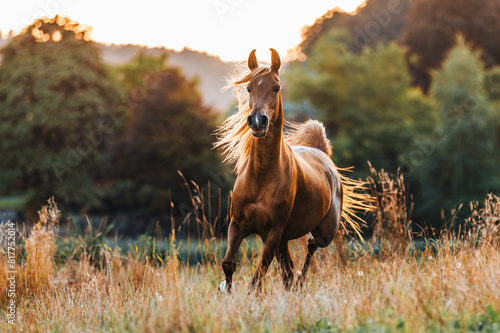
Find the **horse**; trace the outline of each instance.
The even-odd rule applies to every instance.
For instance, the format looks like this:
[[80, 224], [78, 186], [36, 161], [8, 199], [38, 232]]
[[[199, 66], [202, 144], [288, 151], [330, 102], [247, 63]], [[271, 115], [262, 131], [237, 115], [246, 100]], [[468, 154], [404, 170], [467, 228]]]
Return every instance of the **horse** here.
[[221, 292], [231, 292], [237, 252], [244, 238], [252, 234], [258, 234], [263, 242], [263, 249], [259, 263], [248, 287], [248, 291], [261, 290], [262, 281], [273, 259], [277, 257], [286, 291], [292, 287], [294, 278], [293, 266], [288, 247], [288, 241], [308, 235], [306, 259], [300, 275], [296, 282], [297, 287], [303, 285], [312, 258], [317, 249], [327, 247], [332, 241], [339, 230], [342, 216], [359, 234], [359, 225], [356, 220], [356, 209], [367, 210], [370, 206], [365, 195], [353, 189], [363, 187], [363, 182], [343, 177], [332, 161], [332, 148], [322, 124], [314, 119], [301, 124], [285, 123], [283, 109], [282, 90], [279, 72], [281, 65], [280, 56], [271, 48], [271, 63], [269, 67], [259, 65], [254, 50], [250, 53], [247, 63], [248, 70], [231, 78], [228, 86], [234, 86], [238, 99], [238, 111], [225, 120], [218, 130], [215, 148], [221, 149], [225, 163], [234, 163], [236, 176], [230, 208], [230, 218], [227, 236], [227, 249], [221, 265], [226, 279], [218, 286]]

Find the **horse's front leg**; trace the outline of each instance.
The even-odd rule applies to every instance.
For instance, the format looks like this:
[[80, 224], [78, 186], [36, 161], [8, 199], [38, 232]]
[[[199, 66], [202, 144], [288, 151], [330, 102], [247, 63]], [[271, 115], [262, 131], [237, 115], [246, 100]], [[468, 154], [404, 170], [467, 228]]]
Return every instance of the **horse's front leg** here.
[[278, 250], [276, 254], [277, 259], [280, 266], [281, 272], [286, 291], [290, 289], [292, 285], [294, 277], [293, 274], [293, 262], [290, 255], [288, 245], [288, 241], [282, 239], [278, 247]]
[[264, 246], [262, 256], [257, 268], [252, 278], [248, 287], [248, 292], [254, 292], [257, 286], [258, 291], [261, 289], [262, 280], [266, 273], [274, 257], [280, 243], [281, 239], [281, 232], [271, 232], [264, 240]]
[[232, 277], [235, 271], [236, 267], [236, 255], [242, 241], [248, 234], [244, 233], [239, 223], [232, 219], [229, 226], [228, 231], [228, 241], [227, 248], [225, 256], [222, 261], [222, 267], [225, 274], [226, 280], [226, 285], [224, 286], [221, 285], [219, 288], [222, 293], [226, 291], [229, 293], [231, 292], [232, 282]]

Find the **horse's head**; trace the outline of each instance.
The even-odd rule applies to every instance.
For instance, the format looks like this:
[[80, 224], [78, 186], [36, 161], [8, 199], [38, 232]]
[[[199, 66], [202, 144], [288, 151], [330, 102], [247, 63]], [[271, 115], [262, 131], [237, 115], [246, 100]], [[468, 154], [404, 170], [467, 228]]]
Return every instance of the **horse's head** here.
[[[281, 83], [279, 77], [279, 70], [281, 65], [281, 61], [279, 55], [274, 49], [270, 49], [272, 54], [271, 63], [270, 67], [254, 77], [248, 82], [247, 89], [249, 96], [249, 105], [251, 109], [251, 113], [247, 119], [247, 123], [255, 137], [263, 137], [267, 134], [269, 123], [277, 118], [279, 111], [277, 107], [280, 97]], [[255, 54], [255, 49], [250, 54], [248, 60], [248, 66], [250, 70], [254, 70], [259, 66]]]

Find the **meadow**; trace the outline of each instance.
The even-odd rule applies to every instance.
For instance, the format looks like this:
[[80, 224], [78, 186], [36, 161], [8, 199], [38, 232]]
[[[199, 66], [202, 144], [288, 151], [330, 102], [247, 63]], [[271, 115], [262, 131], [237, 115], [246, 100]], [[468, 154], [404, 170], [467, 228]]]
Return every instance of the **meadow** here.
[[[39, 211], [39, 221], [29, 230], [20, 230], [17, 236], [15, 296], [16, 306], [15, 325], [8, 324], [9, 316], [2, 310], [0, 332], [199, 332], [467, 332], [471, 331], [496, 332], [500, 331], [500, 233], [498, 223], [500, 215], [500, 198], [490, 194], [482, 204], [472, 204], [470, 218], [463, 222], [449, 221], [448, 228], [439, 231], [423, 230], [419, 235], [411, 231], [411, 201], [405, 192], [403, 177], [390, 175], [374, 172], [370, 185], [378, 207], [373, 214], [373, 237], [362, 240], [345, 236], [329, 247], [320, 251], [304, 288], [285, 292], [276, 264], [272, 265], [260, 294], [247, 294], [246, 287], [256, 267], [261, 247], [260, 240], [246, 240], [240, 250], [233, 294], [221, 294], [216, 287], [224, 278], [220, 263], [225, 245], [224, 240], [211, 237], [193, 239], [187, 248], [187, 240], [176, 239], [175, 230], [165, 239], [147, 238], [125, 247], [104, 239], [105, 230], [90, 228], [76, 230], [76, 237], [61, 238], [57, 233], [60, 214], [53, 200]], [[8, 272], [8, 252], [4, 242], [0, 256], [0, 303], [6, 310], [11, 298], [4, 291], [9, 288]], [[304, 250], [299, 240], [292, 245], [296, 275], [302, 263]], [[188, 253], [200, 260], [187, 260]]]

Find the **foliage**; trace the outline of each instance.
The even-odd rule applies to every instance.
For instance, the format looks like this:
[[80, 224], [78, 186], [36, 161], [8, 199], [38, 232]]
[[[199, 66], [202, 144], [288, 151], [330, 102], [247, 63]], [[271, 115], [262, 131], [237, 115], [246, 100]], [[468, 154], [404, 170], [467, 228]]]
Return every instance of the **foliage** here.
[[331, 333], [341, 331], [333, 326], [331, 321], [325, 318], [322, 318], [317, 321], [312, 325], [308, 326], [302, 323], [298, 323], [295, 331], [292, 332], [296, 333]]
[[154, 76], [161, 71], [167, 69], [166, 63], [167, 59], [167, 53], [156, 57], [154, 56], [149, 56], [141, 52], [139, 54], [126, 64], [121, 66], [118, 66], [112, 69], [115, 73], [117, 81], [124, 85], [125, 89], [129, 94], [138, 93], [136, 90], [146, 91], [148, 86], [151, 84], [146, 80], [154, 78]]
[[380, 42], [386, 43], [392, 41], [399, 41], [406, 23], [406, 15], [410, 7], [410, 0], [370, 0], [360, 6], [354, 14], [344, 13], [336, 8], [328, 11], [321, 17], [316, 20], [313, 25], [304, 27], [301, 34], [303, 39], [296, 49], [297, 56], [302, 59], [304, 55], [309, 56], [313, 51], [315, 43], [333, 30], [348, 30], [351, 36], [344, 48], [353, 52], [360, 52], [363, 47], [367, 46], [373, 48]]
[[76, 232], [77, 237], [76, 256], [77, 258], [88, 259], [90, 263], [101, 269], [103, 269], [107, 262], [109, 256], [110, 250], [105, 243], [105, 237], [114, 227], [114, 223], [106, 224], [106, 220], [104, 220], [96, 227], [90, 218], [86, 217], [87, 227], [82, 229], [80, 222], [77, 218], [73, 217], [71, 220]]
[[8, 196], [0, 197], [0, 210], [21, 210], [25, 207], [26, 203], [26, 196], [22, 195], [18, 195], [16, 196]]
[[0, 193], [10, 193], [33, 191], [35, 199], [41, 200], [54, 194], [59, 202], [74, 208], [98, 205], [97, 192], [91, 178], [102, 157], [104, 135], [121, 125], [121, 121], [117, 114], [117, 102], [121, 97], [113, 85], [100, 59], [97, 48], [89, 39], [90, 29], [68, 19], [56, 16], [52, 19], [38, 19], [12, 40], [8, 46], [2, 50], [3, 60], [0, 69], [0, 157]]
[[496, 107], [498, 107], [498, 102], [500, 102], [500, 67], [497, 66], [492, 68], [486, 72], [485, 83], [485, 88], [487, 95], [488, 100], [492, 101], [497, 103]]
[[418, 55], [418, 62], [412, 64], [411, 70], [417, 84], [427, 92], [431, 84], [431, 72], [439, 67], [445, 59], [449, 50], [455, 45], [455, 35], [461, 33], [473, 48], [484, 50], [482, 58], [489, 66], [500, 63], [500, 48], [497, 43], [491, 43], [500, 33], [500, 24], [498, 18], [500, 14], [500, 7], [497, 0], [481, 0], [477, 1], [461, 0], [417, 0], [412, 2], [412, 7], [408, 14], [408, 21], [404, 30], [403, 43], [408, 46], [410, 55]]
[[204, 183], [209, 177], [220, 169], [220, 161], [216, 153], [210, 149], [214, 139], [211, 134], [216, 124], [215, 114], [204, 105], [195, 80], [187, 80], [178, 69], [164, 65], [165, 56], [157, 58], [139, 55], [131, 64], [118, 69], [118, 75], [123, 77], [130, 90], [128, 103], [130, 111], [125, 133], [119, 137], [110, 148], [111, 162], [107, 167], [103, 175], [106, 182], [106, 196], [111, 205], [110, 209], [128, 209], [136, 207], [144, 207], [167, 213], [172, 199], [176, 203], [187, 196], [181, 185], [181, 180], [176, 170], [180, 170], [191, 179]]
[[428, 134], [435, 120], [432, 101], [425, 97], [418, 91], [411, 88], [411, 79], [406, 69], [405, 50], [392, 43], [387, 45], [379, 44], [375, 49], [365, 48], [359, 55], [346, 51], [344, 47], [351, 37], [347, 32], [334, 30], [318, 40], [306, 62], [294, 63], [287, 76], [289, 83], [288, 95], [292, 100], [300, 102], [307, 101], [320, 111], [318, 118], [325, 123], [329, 132], [333, 138], [334, 158], [341, 165], [353, 165], [365, 175], [368, 175], [367, 159], [371, 161], [375, 168], [383, 168], [391, 172], [396, 172], [397, 162], [412, 146], [415, 138]]
[[444, 62], [441, 70], [435, 72], [431, 92], [440, 105], [438, 126], [441, 134], [438, 141], [428, 151], [417, 170], [421, 186], [421, 190], [416, 197], [419, 216], [425, 215], [430, 221], [437, 222], [441, 208], [447, 213], [455, 206], [465, 203], [482, 199], [488, 191], [496, 193], [500, 190], [500, 178], [497, 171], [500, 163], [498, 133], [498, 110], [492, 107], [487, 99], [484, 87], [485, 77], [484, 66], [480, 59], [480, 54], [471, 50], [462, 38], [459, 38], [456, 46], [449, 54]]
[[[430, 71], [438, 69], [445, 58], [448, 51], [454, 46], [456, 33], [461, 33], [473, 47], [484, 51], [482, 58], [488, 66], [500, 64], [500, 49], [497, 44], [492, 42], [500, 32], [500, 25], [497, 18], [500, 14], [500, 7], [496, 0], [482, 0], [474, 2], [466, 0], [418, 0], [414, 1], [402, 0], [369, 0], [353, 14], [344, 13], [336, 9], [331, 9], [315, 21], [313, 25], [305, 27], [302, 32], [302, 40], [295, 52], [296, 57], [303, 59], [311, 54], [317, 41], [333, 30], [345, 29], [350, 32], [352, 37], [347, 41], [345, 48], [350, 51], [359, 52], [365, 46], [373, 48], [380, 42], [396, 41], [401, 44], [408, 47], [409, 68], [413, 78], [413, 83], [419, 86], [425, 93], [429, 91], [432, 79]], [[418, 56], [418, 61], [411, 60], [414, 56]]]
[[[44, 196], [55, 195], [64, 207], [74, 210], [114, 212], [142, 208], [165, 212], [169, 209], [171, 198], [175, 201], [186, 197], [176, 170], [181, 169], [188, 177], [202, 183], [221, 170], [217, 153], [211, 151], [212, 131], [215, 127], [215, 114], [203, 104], [196, 80], [187, 80], [178, 69], [166, 66], [166, 55], [152, 58], [141, 53], [129, 63], [115, 68], [105, 67], [101, 62], [98, 50], [90, 39], [90, 29], [66, 18], [38, 19], [2, 51], [3, 62], [0, 68], [0, 154], [5, 157], [0, 160], [0, 194], [32, 194], [25, 209], [34, 211]], [[125, 101], [129, 110], [125, 113]]]

